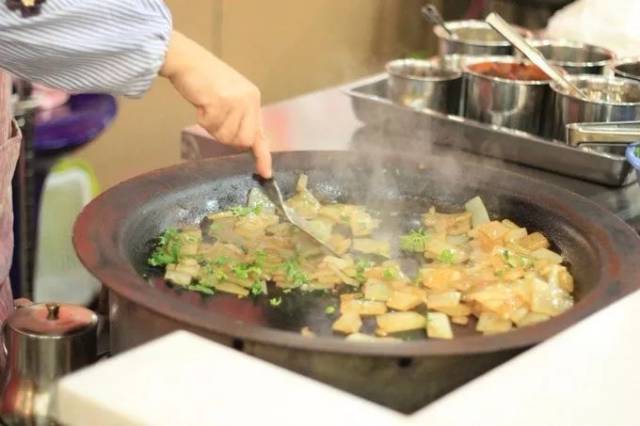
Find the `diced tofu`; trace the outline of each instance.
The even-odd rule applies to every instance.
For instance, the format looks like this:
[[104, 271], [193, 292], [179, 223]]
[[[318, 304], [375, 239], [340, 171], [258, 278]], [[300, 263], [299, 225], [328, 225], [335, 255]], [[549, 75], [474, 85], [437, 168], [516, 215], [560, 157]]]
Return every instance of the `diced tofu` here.
[[454, 283], [462, 278], [462, 273], [456, 269], [450, 268], [424, 268], [420, 270], [420, 275], [423, 285], [434, 290], [446, 290], [453, 287]]
[[379, 329], [384, 333], [392, 333], [425, 328], [426, 322], [426, 318], [418, 313], [409, 311], [411, 312], [395, 312], [379, 315], [376, 319]]
[[512, 328], [512, 324], [511, 320], [499, 318], [496, 314], [488, 312], [483, 312], [480, 316], [477, 323], [476, 330], [481, 332], [484, 334], [493, 334], [500, 333], [508, 331]]
[[333, 323], [332, 330], [346, 334], [352, 334], [358, 332], [362, 326], [362, 321], [360, 317], [357, 313], [353, 312], [345, 312]]
[[214, 284], [214, 288], [219, 291], [238, 295], [240, 297], [246, 297], [249, 293], [248, 289], [232, 283], [227, 282], [223, 282]]
[[523, 317], [518, 321], [515, 322], [518, 327], [523, 327], [536, 324], [540, 322], [547, 321], [550, 317], [550, 316], [538, 313], [533, 312], [529, 312], [528, 314]]
[[518, 245], [529, 251], [533, 251], [544, 248], [549, 248], [550, 244], [546, 237], [542, 234], [538, 232], [534, 232], [523, 238], [518, 241]]
[[448, 291], [441, 293], [432, 293], [427, 295], [427, 307], [430, 309], [435, 309], [443, 307], [448, 308], [455, 307], [460, 303], [461, 297], [461, 293], [457, 291]]
[[477, 196], [470, 200], [465, 204], [465, 208], [472, 216], [471, 220], [473, 228], [476, 228], [490, 221], [489, 215], [485, 206], [481, 198]]
[[[432, 308], [438, 311], [446, 314], [453, 317], [458, 317], [467, 316], [471, 314], [472, 312], [468, 305], [460, 304], [452, 307], [442, 307]], [[428, 309], [432, 309], [431, 307]]]
[[370, 315], [378, 315], [386, 313], [387, 309], [386, 305], [382, 302], [362, 300], [355, 299], [344, 302], [342, 302], [340, 307], [341, 313], [353, 312], [363, 316]]
[[368, 280], [364, 286], [364, 298], [368, 300], [385, 302], [389, 298], [391, 294], [391, 290], [388, 285], [384, 282], [376, 280]]
[[533, 279], [531, 286], [531, 310], [534, 312], [551, 316], [557, 316], [573, 306], [573, 301], [572, 297], [559, 287], [553, 286], [546, 282], [539, 279]]
[[509, 228], [500, 222], [496, 221], [492, 221], [478, 227], [478, 231], [479, 231], [492, 240], [497, 240], [501, 239], [509, 232], [510, 228]]
[[183, 286], [187, 286], [191, 284], [192, 279], [192, 275], [184, 272], [180, 272], [175, 270], [166, 270], [164, 276], [165, 280], [169, 281], [177, 285]]
[[469, 321], [469, 317], [467, 316], [455, 316], [451, 317], [451, 322], [455, 323], [453, 324], [463, 325], [467, 325]]
[[453, 334], [449, 320], [448, 316], [445, 314], [437, 312], [429, 312], [427, 315], [426, 325], [426, 329], [428, 337], [432, 338], [449, 339], [453, 339]]
[[534, 259], [547, 261], [553, 264], [562, 264], [563, 259], [560, 255], [552, 251], [545, 248], [541, 248], [536, 250], [531, 253], [531, 255]]
[[410, 293], [398, 291], [393, 291], [386, 302], [388, 307], [397, 310], [402, 311], [406, 311], [414, 308], [423, 303], [423, 299], [414, 293]]
[[383, 241], [365, 238], [357, 238], [352, 240], [352, 250], [363, 253], [368, 254], [376, 254], [388, 258], [391, 256], [390, 245], [388, 241]]

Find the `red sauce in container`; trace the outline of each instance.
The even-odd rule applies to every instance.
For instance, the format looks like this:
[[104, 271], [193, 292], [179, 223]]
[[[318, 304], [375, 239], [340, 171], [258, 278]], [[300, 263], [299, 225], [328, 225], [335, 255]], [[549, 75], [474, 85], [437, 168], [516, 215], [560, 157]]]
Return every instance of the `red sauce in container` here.
[[478, 74], [510, 80], [519, 81], [546, 81], [551, 79], [542, 70], [533, 64], [519, 63], [487, 62], [477, 63], [469, 66], [470, 70]]

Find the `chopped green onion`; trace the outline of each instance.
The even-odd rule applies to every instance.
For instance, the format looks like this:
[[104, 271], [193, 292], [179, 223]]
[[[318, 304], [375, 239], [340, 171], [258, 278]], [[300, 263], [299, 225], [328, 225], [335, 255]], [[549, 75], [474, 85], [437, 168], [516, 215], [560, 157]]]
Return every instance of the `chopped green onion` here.
[[251, 286], [250, 290], [252, 295], [254, 296], [258, 296], [266, 293], [266, 287], [265, 282], [261, 281], [257, 281]]
[[429, 235], [425, 231], [424, 229], [416, 229], [418, 230], [413, 230], [407, 234], [400, 236], [400, 246], [401, 250], [411, 252], [424, 252], [426, 243], [429, 239]]
[[160, 237], [158, 243], [147, 261], [150, 266], [164, 266], [170, 264], [174, 264], [178, 263], [182, 244], [180, 237], [179, 231], [169, 227]]
[[282, 298], [280, 297], [274, 297], [269, 300], [269, 302], [271, 306], [276, 307], [280, 306], [282, 302]]
[[325, 313], [328, 315], [333, 315], [336, 311], [336, 307], [334, 306], [327, 306], [325, 309]]
[[395, 279], [397, 275], [397, 271], [393, 268], [385, 268], [383, 272], [383, 278], [386, 280], [390, 280], [388, 281]]
[[309, 280], [308, 276], [300, 269], [300, 265], [296, 259], [291, 259], [284, 262], [282, 266], [286, 272], [288, 280], [293, 284], [297, 286], [300, 286], [307, 283]]
[[360, 283], [362, 283], [366, 282], [366, 278], [364, 274], [367, 268], [371, 267], [371, 262], [370, 262], [366, 260], [360, 259], [356, 261], [356, 277], [355, 275], [356, 280]]
[[449, 264], [451, 264], [455, 262], [455, 255], [453, 251], [449, 249], [446, 249], [442, 251], [438, 257], [438, 261], [442, 263]]
[[194, 284], [187, 287], [187, 289], [191, 291], [194, 291], [209, 295], [214, 295], [215, 293], [214, 289], [210, 287], [199, 284]]
[[230, 210], [234, 216], [238, 217], [242, 217], [247, 216], [251, 214], [256, 214], [254, 215], [260, 214], [262, 210], [262, 204], [258, 204], [254, 207], [248, 207], [240, 206], [232, 207]]

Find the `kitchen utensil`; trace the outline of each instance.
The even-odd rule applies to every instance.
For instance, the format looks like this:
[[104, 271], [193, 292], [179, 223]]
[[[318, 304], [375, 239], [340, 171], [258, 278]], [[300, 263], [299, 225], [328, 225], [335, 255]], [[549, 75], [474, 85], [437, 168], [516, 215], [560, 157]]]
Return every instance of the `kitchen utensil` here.
[[[605, 48], [589, 44], [573, 41], [558, 39], [544, 39], [538, 40], [534, 39], [529, 41], [530, 45], [538, 50], [546, 59], [549, 64], [562, 68], [568, 73], [573, 75], [582, 74], [592, 74], [599, 75], [603, 73], [604, 69], [607, 65], [615, 56], [613, 52]], [[518, 51], [516, 56], [522, 56], [522, 53]]]
[[[550, 115], [548, 119], [552, 124], [552, 136], [559, 141], [569, 142], [566, 138], [566, 126], [571, 123], [608, 122], [633, 121], [640, 120], [640, 82], [628, 79], [583, 75], [570, 77], [572, 83], [590, 94], [590, 98], [577, 97], [567, 93], [560, 87], [554, 83], [550, 84], [553, 92], [553, 107], [549, 109]], [[598, 147], [600, 148], [589, 148], [612, 155], [624, 156], [624, 148]]]
[[435, 5], [431, 4], [428, 4], [422, 7], [421, 12], [423, 16], [426, 20], [434, 25], [438, 25], [453, 39], [458, 39], [457, 35], [450, 30], [447, 26], [442, 16]]
[[[483, 21], [473, 20], [463, 20], [459, 21], [446, 21], [447, 29], [455, 34], [455, 38], [450, 35], [442, 26], [437, 25], [432, 29], [438, 40], [438, 51], [439, 55], [453, 54], [459, 54], [471, 56], [502, 55], [513, 55], [513, 46], [490, 26], [490, 25]], [[531, 34], [523, 29], [519, 29], [524, 36]]]
[[430, 154], [430, 148], [433, 144], [442, 145], [486, 156], [505, 160], [600, 184], [618, 187], [627, 185], [636, 179], [628, 162], [622, 158], [576, 148], [524, 132], [496, 126], [457, 116], [441, 114], [431, 110], [413, 110], [399, 107], [388, 98], [388, 76], [384, 73], [356, 82], [344, 89], [351, 99], [352, 107], [355, 117], [369, 127], [375, 126], [387, 129], [393, 134], [398, 134], [415, 142], [411, 147], [405, 147], [405, 142], [398, 146], [391, 140], [383, 145], [389, 149], [416, 150], [423, 148], [426, 156]]
[[52, 404], [55, 382], [64, 375], [97, 361], [97, 316], [91, 311], [81, 306], [53, 303], [35, 304], [17, 309], [7, 320], [3, 326], [3, 330], [7, 354], [7, 363], [4, 376], [0, 409], [2, 419], [9, 423], [41, 425], [51, 425]]
[[[539, 68], [534, 65], [519, 59], [499, 57], [488, 57], [469, 62], [464, 68], [465, 90], [465, 100], [464, 117], [493, 125], [527, 132], [536, 135], [541, 135], [544, 115], [544, 109], [549, 93], [549, 81], [547, 77]], [[529, 80], [522, 77], [514, 79], [498, 76], [502, 73], [508, 75], [517, 72], [524, 74], [536, 74], [544, 80]]]
[[388, 94], [389, 98], [396, 103], [416, 109], [430, 109], [447, 114], [459, 114], [461, 105], [462, 71], [440, 66], [429, 61], [414, 59], [401, 59], [388, 62], [385, 69], [389, 75]]
[[532, 62], [540, 68], [544, 72], [555, 82], [567, 92], [575, 96], [587, 97], [565, 77], [565, 72], [549, 64], [541, 52], [530, 45], [524, 38], [520, 36], [514, 28], [504, 20], [501, 16], [493, 12], [486, 17], [485, 21], [489, 24]]
[[332, 254], [336, 256], [340, 256], [330, 244], [318, 237], [306, 219], [298, 214], [294, 209], [288, 207], [285, 202], [280, 188], [275, 177], [268, 179], [263, 178], [259, 176], [254, 176], [262, 186], [263, 189], [268, 198], [281, 210], [286, 220], [302, 231], [322, 246]]
[[[366, 204], [409, 229], [414, 225], [407, 213], [426, 211], [430, 206], [459, 206], [474, 196], [481, 195], [493, 218], [508, 217], [522, 226], [545, 233], [566, 259], [576, 280], [576, 307], [550, 321], [499, 335], [479, 336], [472, 327], [454, 327], [455, 340], [424, 340], [387, 344], [356, 343], [333, 335], [330, 327], [335, 318], [326, 314], [325, 308], [336, 303], [335, 295], [313, 292], [290, 292], [276, 309], [269, 304], [268, 298], [242, 299], [221, 293], [206, 299], [195, 293], [172, 289], [146, 262], [150, 250], [149, 241], [169, 227], [198, 223], [205, 214], [245, 202], [248, 191], [258, 185], [251, 177], [255, 162], [248, 154], [191, 162], [140, 176], [109, 189], [89, 204], [75, 223], [74, 244], [81, 261], [110, 291], [110, 320], [111, 350], [117, 353], [179, 328], [188, 330], [376, 402], [409, 413], [530, 346], [553, 335], [639, 287], [640, 273], [635, 261], [640, 255], [640, 238], [621, 219], [603, 207], [569, 191], [548, 184], [469, 161], [456, 161], [409, 150], [404, 153], [372, 151], [314, 151], [274, 153], [274, 164], [281, 186], [293, 185], [302, 171], [309, 176], [310, 190], [322, 200]], [[304, 337], [299, 331], [308, 325], [317, 337]], [[270, 289], [270, 297], [280, 297], [278, 288]]]
[[571, 123], [566, 125], [566, 140], [569, 145], [574, 146], [586, 145], [609, 146], [615, 146], [626, 145], [640, 141], [640, 121], [628, 121], [624, 122], [617, 122]]

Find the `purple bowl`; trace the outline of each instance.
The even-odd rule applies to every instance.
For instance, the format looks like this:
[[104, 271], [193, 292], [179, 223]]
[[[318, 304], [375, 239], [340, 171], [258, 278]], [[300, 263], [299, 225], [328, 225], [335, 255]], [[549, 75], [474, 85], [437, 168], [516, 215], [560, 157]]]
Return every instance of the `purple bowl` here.
[[628, 146], [626, 150], [626, 157], [627, 159], [636, 171], [636, 174], [638, 178], [638, 182], [640, 183], [640, 157], [640, 153], [636, 153], [636, 149], [640, 149], [640, 143], [636, 143]]

